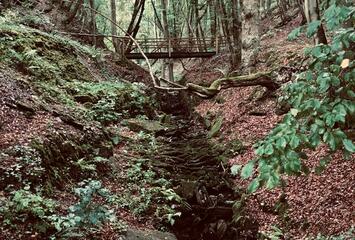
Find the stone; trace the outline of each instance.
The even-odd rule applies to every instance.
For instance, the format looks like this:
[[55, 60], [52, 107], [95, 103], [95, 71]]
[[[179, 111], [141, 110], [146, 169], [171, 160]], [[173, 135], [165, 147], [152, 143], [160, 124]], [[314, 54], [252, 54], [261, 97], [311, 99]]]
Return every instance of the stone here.
[[75, 96], [74, 97], [75, 101], [79, 102], [80, 103], [96, 103], [97, 101], [93, 96], [87, 95], [77, 95]]
[[128, 229], [124, 237], [123, 236], [123, 240], [176, 240], [178, 239], [174, 235], [170, 233], [157, 231], [151, 230], [144, 231], [136, 229], [131, 229]]
[[159, 121], [152, 120], [136, 119], [128, 119], [126, 122], [127, 126], [131, 129], [130, 130], [138, 132], [138, 131], [142, 131], [149, 132], [153, 133], [162, 131], [167, 130], [167, 127], [162, 125]]

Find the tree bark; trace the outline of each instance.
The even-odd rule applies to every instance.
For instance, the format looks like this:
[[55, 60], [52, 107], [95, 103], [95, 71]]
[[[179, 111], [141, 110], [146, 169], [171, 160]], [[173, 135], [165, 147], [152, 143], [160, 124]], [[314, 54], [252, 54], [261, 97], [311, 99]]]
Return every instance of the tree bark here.
[[113, 36], [112, 37], [112, 42], [115, 49], [115, 52], [120, 54], [121, 56], [123, 53], [122, 49], [121, 47], [116, 36], [117, 36], [117, 29], [116, 24], [117, 26], [116, 6], [116, 0], [111, 0], [111, 20], [112, 18], [111, 27], [111, 32]]
[[188, 90], [195, 93], [201, 97], [206, 98], [211, 98], [217, 95], [221, 90], [234, 87], [238, 87], [253, 86], [260, 85], [265, 87], [269, 90], [273, 91], [279, 88], [279, 84], [278, 84], [273, 80], [272, 75], [273, 71], [268, 72], [261, 72], [253, 74], [242, 76], [234, 76], [215, 80], [209, 87], [205, 87], [191, 83], [186, 84]]
[[77, 0], [76, 4], [75, 4], [74, 8], [70, 13], [68, 17], [65, 21], [66, 25], [67, 24], [71, 23], [74, 19], [81, 6], [83, 5], [84, 0]]
[[92, 13], [90, 15], [91, 19], [90, 24], [91, 28], [91, 32], [93, 35], [92, 40], [94, 41], [92, 42], [95, 47], [97, 46], [96, 33], [96, 14], [94, 10], [95, 8], [94, 4], [94, 0], [89, 0], [89, 2], [91, 10], [90, 12]]
[[[171, 39], [170, 35], [169, 26], [167, 15], [168, 6], [167, 5], [167, 0], [161, 0], [162, 10], [162, 17], [164, 33], [164, 36], [168, 43], [168, 49], [167, 49], [170, 56], [172, 50]], [[166, 64], [168, 68], [169, 80], [172, 81], [174, 80], [173, 67], [173, 63], [172, 59], [168, 59], [170, 60], [165, 60], [165, 66]]]
[[259, 4], [259, 0], [243, 0], [242, 3], [242, 59], [247, 67], [255, 65], [259, 49], [260, 43], [260, 23]]
[[[313, 21], [320, 20], [319, 0], [305, 0], [304, 5], [304, 9], [308, 24]], [[327, 40], [324, 29], [322, 24], [321, 24], [318, 29], [317, 33], [314, 39], [314, 43], [317, 45], [318, 44], [327, 44]]]

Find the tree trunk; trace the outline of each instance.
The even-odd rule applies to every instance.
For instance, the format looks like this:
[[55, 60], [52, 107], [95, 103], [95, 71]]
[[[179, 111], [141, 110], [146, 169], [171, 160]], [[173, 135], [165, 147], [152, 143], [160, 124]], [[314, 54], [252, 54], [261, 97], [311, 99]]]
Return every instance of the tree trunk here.
[[[167, 40], [168, 46], [169, 47], [167, 49], [170, 56], [172, 49], [170, 33], [169, 28], [168, 20], [167, 15], [167, 11], [168, 7], [167, 4], [167, 0], [161, 0], [162, 12], [163, 27], [164, 31], [163, 33], [166, 40]], [[174, 81], [173, 68], [173, 60], [171, 59], [167, 59], [169, 60], [165, 60], [165, 65], [167, 65], [168, 69], [169, 79], [170, 81]]]
[[[135, 38], [137, 34], [140, 27], [140, 22], [141, 22], [144, 11], [145, 4], [145, 0], [135, 0], [134, 8], [130, 23], [128, 27], [126, 37], [128, 34]], [[126, 47], [126, 50], [124, 50], [128, 53], [130, 52], [133, 44], [133, 41], [129, 41], [129, 42]]]
[[74, 8], [70, 13], [68, 17], [65, 21], [66, 25], [67, 24], [71, 23], [74, 19], [78, 11], [82, 6], [84, 2], [84, 0], [77, 0], [76, 4], [75, 4]]
[[232, 0], [232, 28], [233, 42], [232, 63], [232, 68], [234, 68], [234, 69], [239, 67], [241, 63], [242, 55], [241, 32], [240, 11], [240, 5], [238, 0]]
[[191, 83], [186, 84], [188, 90], [195, 93], [201, 97], [206, 98], [211, 98], [215, 96], [223, 89], [237, 87], [254, 86], [259, 85], [263, 86], [272, 91], [273, 91], [279, 88], [279, 84], [275, 83], [272, 76], [272, 71], [268, 72], [261, 72], [253, 74], [242, 76], [237, 76], [218, 79], [213, 82], [209, 87], [205, 87]]
[[92, 39], [92, 43], [96, 48], [97, 43], [96, 38], [96, 14], [94, 10], [95, 8], [94, 0], [89, 0], [90, 8], [91, 8], [90, 15], [91, 19], [90, 23], [91, 29], [91, 33], [93, 34]]
[[121, 56], [123, 56], [123, 51], [122, 46], [119, 42], [116, 36], [117, 36], [117, 24], [116, 7], [116, 0], [112, 0], [110, 1], [111, 5], [111, 20], [112, 20], [111, 24], [112, 42], [116, 53], [117, 53]]
[[[317, 0], [305, 0], [304, 5], [304, 9], [308, 24], [309, 23], [313, 21], [320, 20], [319, 3], [319, 1]], [[318, 29], [317, 33], [314, 39], [314, 43], [317, 45], [318, 44], [327, 44], [327, 40], [324, 29], [322, 24], [321, 24]]]
[[258, 53], [260, 44], [260, 23], [259, 4], [259, 0], [243, 0], [242, 3], [242, 59], [246, 67], [249, 67], [255, 65], [257, 58]]

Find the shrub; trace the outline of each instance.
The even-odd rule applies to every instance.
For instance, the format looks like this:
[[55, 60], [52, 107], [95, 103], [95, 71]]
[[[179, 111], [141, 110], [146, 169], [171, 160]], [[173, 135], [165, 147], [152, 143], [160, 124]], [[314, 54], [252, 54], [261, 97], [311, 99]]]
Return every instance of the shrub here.
[[105, 222], [116, 222], [116, 217], [113, 210], [109, 209], [108, 205], [104, 205], [96, 201], [98, 197], [100, 199], [107, 203], [110, 198], [109, 191], [102, 187], [101, 181], [91, 180], [87, 180], [80, 183], [80, 187], [74, 189], [75, 194], [79, 198], [79, 202], [73, 206], [69, 207], [69, 211], [66, 216], [62, 216], [54, 215], [49, 218], [52, 223], [55, 227], [58, 232], [55, 236], [67, 237], [72, 236], [81, 236], [85, 235], [85, 231], [87, 231], [98, 226], [99, 226]]
[[24, 188], [13, 192], [10, 194], [12, 195], [10, 199], [4, 199], [0, 200], [0, 212], [3, 217], [3, 222], [9, 225], [21, 223], [25, 223], [32, 227], [32, 226], [38, 231], [44, 233], [51, 228], [51, 226], [46, 218], [52, 214], [53, 214], [55, 207], [55, 202], [50, 199], [42, 197], [40, 193], [31, 193], [29, 185]]
[[[286, 94], [284, 97], [292, 107], [290, 111], [283, 120], [266, 138], [255, 145], [257, 157], [242, 168], [241, 177], [247, 178], [253, 175], [254, 165], [258, 164], [258, 176], [250, 184], [249, 189], [251, 193], [264, 184], [270, 188], [277, 186], [281, 183], [281, 174], [306, 174], [310, 171], [305, 165], [302, 159], [308, 159], [304, 149], [314, 149], [323, 143], [329, 146], [329, 155], [321, 160], [317, 170], [322, 170], [329, 161], [332, 154], [341, 149], [347, 158], [355, 151], [353, 140], [346, 132], [353, 131], [355, 107], [355, 87], [354, 50], [355, 32], [353, 28], [343, 28], [343, 22], [355, 20], [354, 6], [343, 6], [334, 1], [324, 13], [322, 22], [326, 24], [328, 30], [333, 31], [334, 35], [332, 43], [328, 45], [318, 45], [305, 51], [312, 60], [309, 65], [309, 69], [299, 74], [296, 81], [288, 85], [285, 89]], [[320, 24], [311, 24], [307, 28], [307, 34], [310, 38], [316, 33]], [[289, 34], [292, 39], [302, 31], [298, 29]]]

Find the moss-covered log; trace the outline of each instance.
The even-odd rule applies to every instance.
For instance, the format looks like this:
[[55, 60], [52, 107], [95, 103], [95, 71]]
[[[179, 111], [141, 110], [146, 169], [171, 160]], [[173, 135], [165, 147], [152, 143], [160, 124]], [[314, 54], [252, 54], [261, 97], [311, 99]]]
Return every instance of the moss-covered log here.
[[190, 83], [186, 85], [189, 91], [193, 92], [202, 97], [207, 98], [211, 98], [218, 94], [220, 90], [234, 87], [238, 87], [253, 86], [260, 85], [265, 87], [270, 90], [276, 90], [280, 86], [274, 80], [273, 71], [269, 71], [267, 72], [261, 72], [253, 74], [240, 76], [234, 76], [223, 78], [218, 79], [211, 83], [209, 87], [206, 87]]

